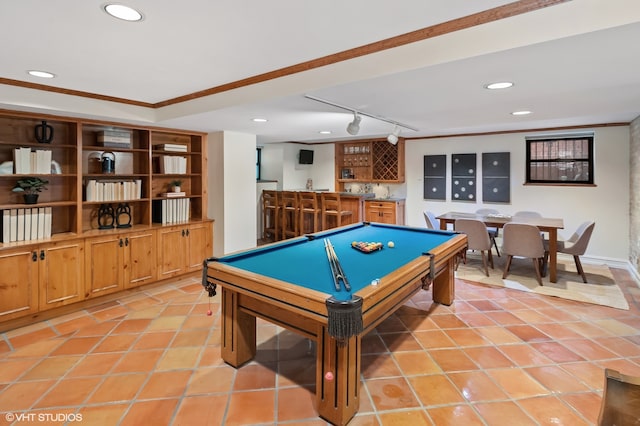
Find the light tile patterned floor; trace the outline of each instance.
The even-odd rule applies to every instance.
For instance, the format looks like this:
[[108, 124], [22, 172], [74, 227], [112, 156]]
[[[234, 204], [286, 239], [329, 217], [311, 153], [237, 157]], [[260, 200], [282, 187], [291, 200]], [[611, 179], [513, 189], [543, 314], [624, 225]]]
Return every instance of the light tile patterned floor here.
[[[195, 277], [151, 288], [142, 293], [0, 335], [0, 424], [65, 424], [62, 420], [82, 417], [82, 422], [70, 421], [66, 424], [111, 425], [159, 425], [326, 425], [314, 409], [314, 356], [307, 341], [293, 333], [259, 321], [259, 351], [255, 361], [237, 370], [221, 362], [218, 296], [209, 301]], [[362, 374], [364, 395], [359, 412], [349, 425], [589, 425], [597, 420], [606, 366], [640, 377], [640, 289], [625, 271], [613, 271], [632, 308], [626, 311], [456, 281], [456, 302], [450, 307], [431, 304], [431, 292], [421, 292], [363, 340]], [[11, 416], [21, 416], [22, 421], [10, 422]], [[213, 316], [205, 315], [211, 307]]]

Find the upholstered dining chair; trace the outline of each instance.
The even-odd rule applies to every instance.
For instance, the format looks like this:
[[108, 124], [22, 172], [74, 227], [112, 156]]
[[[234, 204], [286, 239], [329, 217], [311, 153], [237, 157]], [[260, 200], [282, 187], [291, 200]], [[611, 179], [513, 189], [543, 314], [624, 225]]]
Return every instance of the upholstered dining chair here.
[[[569, 239], [562, 241], [558, 241], [558, 245], [557, 249], [558, 253], [563, 253], [572, 255], [577, 269], [577, 273], [582, 277], [584, 283], [587, 283], [587, 279], [580, 260], [580, 256], [584, 255], [588, 246], [595, 225], [594, 221], [588, 221], [581, 224]], [[548, 256], [548, 241], [544, 240], [545, 252], [545, 263]]]
[[[498, 256], [500, 256], [500, 252], [497, 244], [496, 239], [499, 235], [499, 228], [495, 227], [486, 227], [491, 241], [495, 249]], [[485, 216], [493, 214], [499, 214], [499, 210], [487, 208], [477, 209], [476, 212], [477, 214]]]
[[440, 225], [438, 220], [433, 212], [425, 210], [423, 213], [425, 221], [427, 228], [432, 229], [440, 229]]
[[[486, 276], [489, 276], [489, 272], [487, 264], [487, 256], [492, 270], [494, 267], [493, 259], [491, 250], [492, 246], [486, 227], [482, 221], [473, 219], [457, 219], [455, 222], [455, 231], [466, 234], [467, 238], [467, 250], [476, 250], [480, 252], [482, 257], [483, 266]], [[463, 254], [464, 263], [466, 263], [466, 250]]]
[[598, 426], [631, 425], [636, 425], [640, 424], [640, 377], [626, 375], [612, 369], [605, 368], [605, 381], [600, 411], [598, 421]]
[[503, 228], [503, 253], [508, 256], [503, 275], [504, 280], [508, 275], [512, 260], [514, 256], [529, 258], [533, 260], [535, 270], [538, 283], [542, 286], [542, 273], [545, 256], [545, 252], [543, 240], [540, 234], [540, 230], [535, 226], [527, 224], [509, 222]]
[[535, 211], [518, 211], [512, 215], [512, 218], [542, 218], [542, 216], [539, 212]]

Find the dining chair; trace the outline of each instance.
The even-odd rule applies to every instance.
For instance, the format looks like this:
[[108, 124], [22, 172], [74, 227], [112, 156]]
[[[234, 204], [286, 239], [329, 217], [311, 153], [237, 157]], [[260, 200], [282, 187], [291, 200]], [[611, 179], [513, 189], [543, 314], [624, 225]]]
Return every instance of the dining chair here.
[[494, 267], [492, 252], [491, 253], [492, 244], [489, 235], [483, 222], [475, 219], [456, 219], [454, 227], [456, 232], [463, 233], [467, 235], [467, 249], [462, 253], [464, 262], [466, 265], [466, 250], [476, 250], [480, 252], [482, 257], [483, 266], [486, 276], [489, 276], [489, 272], [487, 264], [487, 256], [492, 270]]
[[605, 380], [603, 393], [598, 421], [598, 426], [631, 425], [636, 425], [640, 424], [640, 377], [626, 375], [612, 369], [605, 368]]
[[514, 256], [529, 258], [533, 260], [535, 270], [538, 283], [542, 286], [542, 271], [544, 267], [545, 253], [544, 245], [539, 229], [535, 226], [527, 224], [509, 222], [503, 228], [503, 253], [508, 256], [503, 275], [504, 280], [508, 275], [512, 260]]
[[542, 218], [542, 216], [539, 212], [535, 211], [518, 211], [512, 215], [512, 218]]
[[[499, 228], [495, 227], [486, 227], [488, 233], [493, 246], [494, 246], [497, 255], [500, 256], [500, 252], [497, 244], [496, 239], [499, 235]], [[477, 214], [485, 216], [493, 214], [499, 214], [499, 210], [487, 208], [483, 208], [481, 209], [477, 209], [476, 212]]]
[[425, 210], [423, 213], [427, 228], [436, 230], [440, 229], [440, 225], [438, 220], [433, 212]]
[[[587, 283], [587, 279], [579, 257], [585, 254], [588, 245], [596, 222], [588, 221], [581, 224], [569, 239], [562, 241], [558, 241], [558, 245], [557, 249], [558, 253], [563, 253], [572, 255], [577, 269], [577, 273], [582, 277], [584, 283]], [[545, 263], [548, 256], [548, 241], [544, 240], [545, 250]]]

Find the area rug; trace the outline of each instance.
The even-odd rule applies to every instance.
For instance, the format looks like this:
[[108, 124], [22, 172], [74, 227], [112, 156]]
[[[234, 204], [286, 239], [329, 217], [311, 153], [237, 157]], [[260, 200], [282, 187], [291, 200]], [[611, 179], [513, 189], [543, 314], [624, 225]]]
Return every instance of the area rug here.
[[556, 283], [550, 283], [548, 274], [542, 280], [543, 286], [539, 285], [536, 279], [535, 270], [531, 259], [518, 258], [514, 257], [506, 280], [502, 278], [506, 256], [494, 256], [494, 269], [489, 268], [489, 277], [485, 276], [480, 253], [469, 251], [466, 264], [461, 262], [456, 273], [456, 278], [474, 282], [556, 297], [628, 310], [629, 306], [620, 288], [616, 283], [609, 268], [605, 265], [583, 264], [588, 283], [583, 283], [581, 276], [577, 273], [573, 258], [564, 259], [558, 258], [557, 275], [558, 279]]

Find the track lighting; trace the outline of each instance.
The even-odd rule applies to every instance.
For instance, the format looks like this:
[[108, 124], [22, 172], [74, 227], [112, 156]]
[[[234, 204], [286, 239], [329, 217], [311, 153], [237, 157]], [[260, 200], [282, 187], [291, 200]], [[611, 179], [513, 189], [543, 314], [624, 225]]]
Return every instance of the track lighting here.
[[388, 135], [387, 140], [387, 141], [393, 145], [396, 145], [398, 142], [398, 137], [400, 133], [400, 128], [396, 125], [392, 133]]
[[354, 117], [353, 121], [348, 124], [347, 128], [347, 132], [352, 135], [356, 135], [359, 133], [360, 127], [361, 116], [354, 112]]

